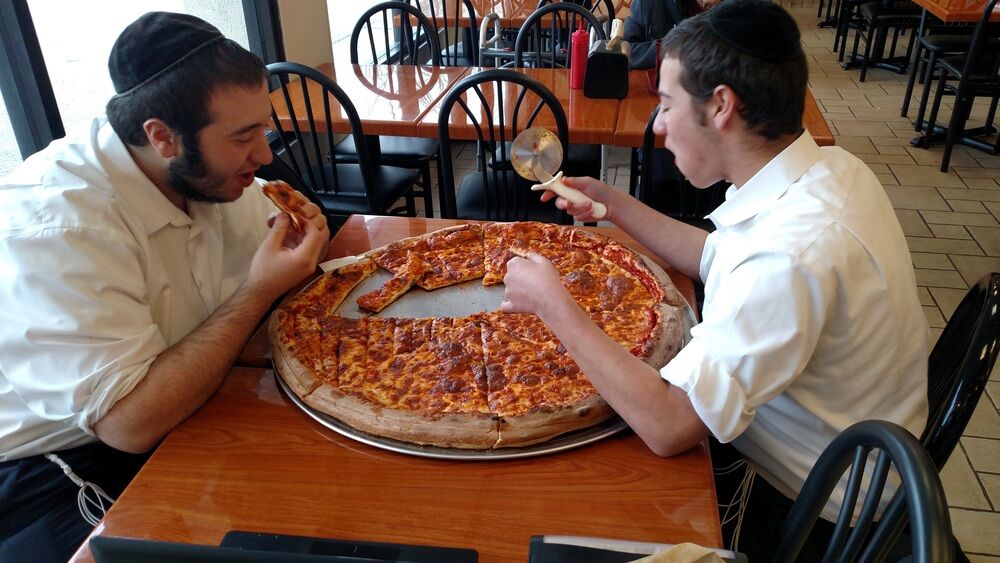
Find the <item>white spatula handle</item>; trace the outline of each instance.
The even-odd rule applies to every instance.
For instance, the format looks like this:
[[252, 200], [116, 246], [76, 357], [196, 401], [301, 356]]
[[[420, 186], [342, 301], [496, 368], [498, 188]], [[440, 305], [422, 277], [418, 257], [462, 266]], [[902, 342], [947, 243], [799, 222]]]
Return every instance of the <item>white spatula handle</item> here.
[[550, 181], [532, 186], [533, 191], [549, 190], [576, 206], [579, 206], [588, 201], [592, 203], [592, 209], [591, 213], [592, 217], [599, 220], [603, 218], [607, 212], [606, 206], [602, 203], [595, 201], [579, 190], [567, 187], [561, 181], [563, 174], [560, 170]]

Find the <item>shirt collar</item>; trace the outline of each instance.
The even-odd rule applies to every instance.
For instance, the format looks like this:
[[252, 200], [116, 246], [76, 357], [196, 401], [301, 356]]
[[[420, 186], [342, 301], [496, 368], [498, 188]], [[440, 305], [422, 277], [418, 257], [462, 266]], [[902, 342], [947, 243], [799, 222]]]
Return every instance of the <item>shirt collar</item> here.
[[184, 226], [192, 224], [192, 218], [172, 204], [166, 197], [141, 170], [135, 162], [123, 142], [114, 131], [108, 122], [104, 122], [98, 133], [98, 145], [101, 152], [102, 163], [116, 192], [136, 214], [144, 227], [146, 235], [150, 235], [169, 225]]
[[707, 217], [719, 227], [733, 226], [749, 219], [768, 208], [779, 198], [810, 168], [820, 159], [819, 147], [808, 132], [803, 132], [798, 138], [770, 161], [739, 189], [731, 186], [726, 194], [726, 200], [713, 212]]

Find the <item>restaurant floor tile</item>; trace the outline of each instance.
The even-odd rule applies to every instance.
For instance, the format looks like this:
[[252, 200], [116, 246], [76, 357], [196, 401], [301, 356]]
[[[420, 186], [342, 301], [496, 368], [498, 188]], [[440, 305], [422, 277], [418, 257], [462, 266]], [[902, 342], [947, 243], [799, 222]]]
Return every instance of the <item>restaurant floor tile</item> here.
[[[882, 181], [902, 223], [913, 258], [917, 282], [933, 342], [970, 284], [986, 273], [1000, 270], [1000, 157], [956, 146], [949, 173], [939, 172], [942, 148], [920, 149], [909, 146], [916, 135], [908, 119], [899, 116], [907, 76], [879, 69], [870, 72], [864, 83], [859, 81], [859, 70], [842, 70], [832, 49], [833, 30], [818, 27], [814, 1], [783, 3], [798, 21], [810, 66], [810, 88], [833, 131], [837, 145], [865, 160]], [[963, 439], [942, 474], [950, 505], [956, 536], [972, 561], [998, 563], [1000, 557], [1000, 457], [1000, 370], [996, 369]], [[617, 189], [627, 190], [629, 178], [629, 148], [608, 147], [608, 179]], [[476, 170], [474, 143], [460, 143], [452, 148], [459, 176]], [[946, 121], [951, 112], [951, 100], [945, 100], [939, 120]], [[916, 115], [920, 92], [917, 88], [909, 111], [910, 118]], [[972, 116], [985, 116], [986, 104], [977, 104]]]

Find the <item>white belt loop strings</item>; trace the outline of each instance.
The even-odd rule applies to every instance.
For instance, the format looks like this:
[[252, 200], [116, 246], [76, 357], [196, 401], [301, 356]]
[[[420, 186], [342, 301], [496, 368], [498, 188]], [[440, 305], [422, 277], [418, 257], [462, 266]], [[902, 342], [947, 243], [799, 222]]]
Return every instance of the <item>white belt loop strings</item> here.
[[67, 477], [75, 484], [80, 487], [77, 497], [78, 505], [81, 515], [86, 522], [92, 526], [96, 526], [103, 517], [106, 512], [116, 500], [112, 498], [99, 486], [84, 480], [74, 473], [69, 465], [54, 453], [45, 453], [44, 457], [59, 466]]
[[714, 475], [725, 475], [741, 469], [745, 471], [744, 475], [732, 498], [728, 504], [720, 504], [720, 507], [725, 509], [722, 519], [721, 527], [735, 519], [736, 523], [731, 540], [727, 547], [735, 551], [737, 546], [748, 501], [756, 475], [755, 471], [746, 461], [741, 459], [731, 465], [716, 471]]

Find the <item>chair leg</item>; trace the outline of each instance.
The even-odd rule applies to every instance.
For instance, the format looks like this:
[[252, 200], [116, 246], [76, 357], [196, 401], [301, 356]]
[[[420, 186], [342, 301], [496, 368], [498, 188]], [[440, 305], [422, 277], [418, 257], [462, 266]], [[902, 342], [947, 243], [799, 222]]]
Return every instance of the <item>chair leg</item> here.
[[[424, 200], [424, 209], [425, 217], [433, 217], [433, 207], [432, 186], [430, 172], [430, 161], [424, 161], [421, 170], [422, 193]], [[441, 158], [439, 154], [437, 158]]]
[[958, 138], [959, 133], [964, 127], [972, 108], [972, 103], [975, 97], [967, 96], [962, 92], [963, 88], [959, 85], [955, 98], [951, 119], [949, 124], [942, 157], [941, 172], [947, 172], [949, 167], [951, 157], [954, 145]]
[[911, 99], [917, 76], [919, 72], [919, 61], [921, 60], [922, 50], [921, 43], [916, 44], [915, 52], [911, 61], [912, 66], [909, 70], [909, 76], [901, 110], [901, 117], [906, 117], [907, 115]]
[[639, 177], [639, 167], [638, 148], [632, 148], [630, 152], [630, 168], [629, 191], [630, 196], [636, 197]]
[[930, 148], [932, 144], [931, 139], [933, 134], [934, 128], [939, 111], [946, 84], [947, 73], [942, 72], [936, 91], [934, 100], [932, 104], [930, 115], [925, 123], [923, 139], [919, 146], [923, 148]]
[[[864, 82], [866, 76], [869, 63], [873, 54], [874, 46], [873, 44], [878, 42], [882, 35], [882, 29], [876, 27], [874, 20], [870, 26], [865, 23], [867, 30], [865, 50], [861, 64], [860, 77], [859, 82]], [[852, 54], [852, 59], [849, 63], [856, 59], [858, 43], [861, 33], [861, 28], [859, 27], [856, 38], [854, 50]]]
[[937, 53], [932, 51], [930, 54], [923, 79], [924, 81], [921, 98], [918, 109], [918, 113], [914, 125], [915, 131], [921, 131], [924, 125], [923, 120], [925, 115], [928, 99], [933, 81], [933, 74], [937, 58]]

